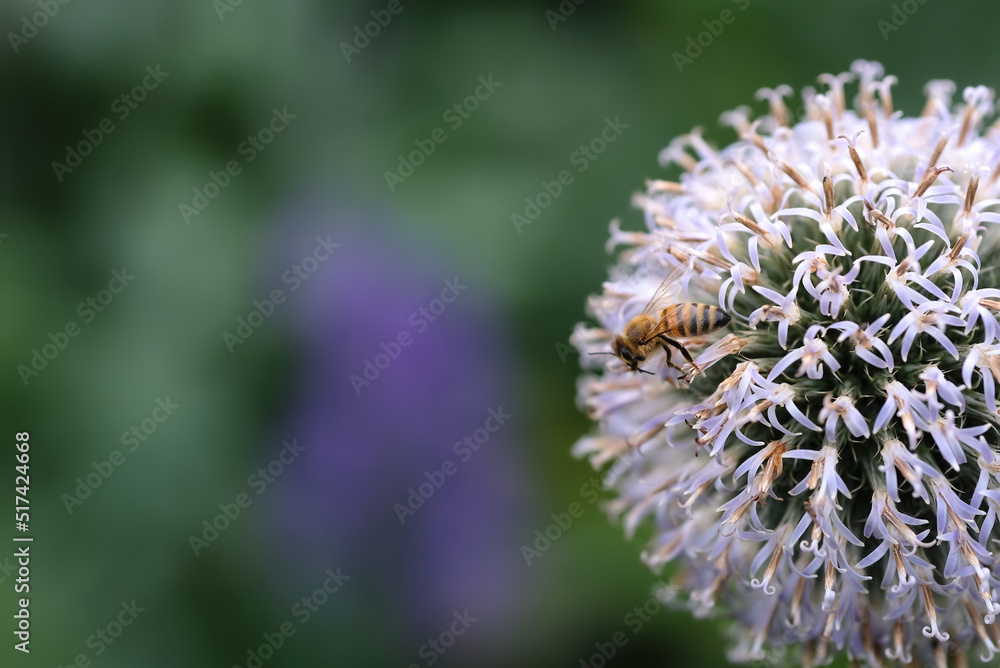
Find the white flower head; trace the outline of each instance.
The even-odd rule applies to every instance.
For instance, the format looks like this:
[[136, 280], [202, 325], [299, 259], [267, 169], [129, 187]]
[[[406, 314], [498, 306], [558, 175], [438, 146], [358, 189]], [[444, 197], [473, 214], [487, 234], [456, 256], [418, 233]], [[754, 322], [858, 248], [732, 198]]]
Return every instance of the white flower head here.
[[[720, 116], [742, 136], [734, 145], [714, 150], [700, 129], [678, 138], [660, 154], [662, 164], [683, 173], [674, 181], [652, 180], [634, 202], [644, 213], [644, 229], [625, 231], [615, 222], [608, 247], [619, 257], [603, 292], [588, 301], [596, 326], [579, 325], [571, 341], [584, 353], [606, 353], [666, 277], [680, 276], [675, 302], [708, 305], [655, 312], [672, 342], [644, 357], [641, 375], [614, 358], [585, 356], [579, 399], [597, 426], [574, 450], [599, 469], [627, 455], [630, 463], [605, 479], [629, 536], [647, 522], [653, 537], [642, 558], [652, 569], [678, 564], [677, 591], [697, 615], [725, 612], [740, 638], [730, 657], [754, 660], [780, 648], [795, 665], [822, 665], [843, 652], [854, 665], [967, 665], [971, 657], [989, 660], [1000, 651], [1000, 400], [1000, 181], [983, 166], [1000, 165], [1000, 132], [990, 125], [995, 108], [992, 90], [970, 86], [957, 101], [951, 81], [930, 81], [921, 117], [908, 117], [893, 107], [891, 87], [898, 82], [877, 63], [856, 60], [849, 73], [819, 76], [820, 88], [802, 93], [806, 118], [793, 113], [789, 87], [761, 88], [756, 96], [766, 115], [756, 119], [746, 106]], [[723, 327], [708, 327], [713, 307], [732, 317]]]

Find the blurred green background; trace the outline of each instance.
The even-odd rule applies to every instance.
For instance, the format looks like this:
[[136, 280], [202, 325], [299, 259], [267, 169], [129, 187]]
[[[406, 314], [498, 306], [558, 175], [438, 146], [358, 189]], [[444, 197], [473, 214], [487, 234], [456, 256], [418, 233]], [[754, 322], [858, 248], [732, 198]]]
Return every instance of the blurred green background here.
[[[845, 71], [856, 58], [880, 60], [898, 79], [896, 107], [919, 114], [924, 82], [939, 77], [997, 88], [999, 6], [956, 2], [843, 2], [561, 3], [567, 19], [553, 23], [559, 2], [419, 3], [364, 2], [187, 0], [72, 2], [9, 0], [0, 8], [2, 84], [0, 170], [0, 295], [5, 499], [13, 506], [15, 432], [31, 434], [31, 655], [14, 652], [13, 520], [0, 549], [6, 666], [136, 666], [244, 666], [281, 625], [294, 629], [262, 666], [596, 666], [615, 633], [625, 634], [608, 666], [726, 666], [721, 624], [665, 610], [635, 622], [657, 578], [639, 563], [643, 536], [628, 544], [582, 487], [596, 475], [568, 449], [590, 426], [574, 405], [577, 359], [563, 347], [589, 293], [597, 291], [612, 259], [604, 251], [609, 220], [620, 216], [628, 229], [642, 224], [628, 202], [647, 177], [670, 177], [655, 159], [671, 138], [700, 124], [715, 144], [735, 139], [716, 123], [721, 112], [753, 101], [758, 87], [814, 85], [819, 73]], [[517, 230], [511, 218], [566, 169], [574, 178], [533, 222]], [[736, 18], [679, 72], [673, 56], [727, 8]], [[528, 565], [522, 550], [575, 502], [583, 513]], [[584, 171], [575, 150], [600, 134], [609, 117], [628, 126]], [[446, 139], [400, 184], [385, 177], [438, 128]], [[512, 417], [476, 451], [453, 447], [499, 407]], [[411, 489], [433, 480], [447, 458], [456, 468], [413, 515], [401, 510]], [[404, 331], [412, 338], [368, 386], [352, 380]], [[306, 617], [300, 606], [337, 568], [350, 579]], [[415, 316], [455, 280], [468, 287], [437, 317]], [[462, 118], [445, 112], [477, 91], [480, 76], [501, 84]], [[70, 172], [55, 167], [87, 134], [101, 140]], [[387, 24], [348, 60], [343, 49], [374, 16]], [[269, 126], [276, 109], [295, 117], [252, 151], [245, 142]], [[213, 172], [223, 187], [186, 221]], [[100, 485], [78, 504], [66, 501], [95, 471]], [[450, 644], [449, 627], [466, 611], [477, 620]], [[133, 599], [144, 610], [124, 629], [114, 624]], [[135, 277], [119, 293], [103, 292], [122, 269]], [[294, 439], [305, 451], [279, 465], [283, 442]], [[241, 318], [257, 324], [244, 342], [232, 343]], [[217, 518], [240, 498], [251, 500], [232, 521]], [[319, 236], [338, 248], [313, 256]], [[168, 416], [155, 408], [167, 400], [179, 406]], [[71, 320], [80, 328], [73, 338], [60, 335]], [[102, 477], [115, 450], [121, 464]], [[154, 87], [148, 70], [168, 72]], [[277, 288], [281, 304], [263, 304]]]

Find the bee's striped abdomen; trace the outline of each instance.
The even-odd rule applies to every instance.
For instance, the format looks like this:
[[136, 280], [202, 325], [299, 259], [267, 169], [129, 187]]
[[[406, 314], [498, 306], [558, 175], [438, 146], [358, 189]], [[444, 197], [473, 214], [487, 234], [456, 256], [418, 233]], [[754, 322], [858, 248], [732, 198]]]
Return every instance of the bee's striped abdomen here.
[[698, 319], [702, 305], [693, 303], [685, 303], [681, 305], [681, 318], [682, 336], [692, 336], [698, 334]]
[[698, 304], [698, 334], [706, 334], [716, 330], [726, 325], [731, 319], [729, 315], [719, 307], [712, 305]]
[[710, 307], [704, 304], [696, 304], [693, 303], [685, 305], [689, 307], [687, 321], [688, 325], [687, 328], [689, 331], [688, 335], [701, 335], [709, 332], [709, 319], [708, 321]]
[[673, 306], [665, 311], [664, 316], [667, 330], [677, 336], [686, 337], [705, 335], [712, 332], [726, 325], [730, 320], [730, 316], [723, 310], [716, 306], [697, 303], [682, 303]]
[[723, 327], [731, 321], [731, 316], [719, 307], [711, 306], [710, 328], [713, 330]]

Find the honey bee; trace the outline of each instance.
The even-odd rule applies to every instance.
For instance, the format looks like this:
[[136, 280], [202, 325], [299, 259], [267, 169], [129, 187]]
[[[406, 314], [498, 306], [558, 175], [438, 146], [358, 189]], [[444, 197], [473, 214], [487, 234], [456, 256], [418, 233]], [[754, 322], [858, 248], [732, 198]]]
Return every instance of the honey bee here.
[[630, 370], [651, 374], [653, 373], [637, 366], [660, 348], [665, 350], [667, 365], [680, 371], [680, 367], [673, 363], [669, 346], [678, 349], [697, 373], [701, 371], [685, 347], [673, 338], [705, 335], [722, 328], [730, 322], [731, 318], [721, 307], [698, 303], [673, 303], [681, 287], [681, 281], [688, 268], [684, 265], [680, 265], [665, 278], [641, 313], [630, 320], [620, 335], [616, 337], [612, 345], [613, 354], [623, 361]]

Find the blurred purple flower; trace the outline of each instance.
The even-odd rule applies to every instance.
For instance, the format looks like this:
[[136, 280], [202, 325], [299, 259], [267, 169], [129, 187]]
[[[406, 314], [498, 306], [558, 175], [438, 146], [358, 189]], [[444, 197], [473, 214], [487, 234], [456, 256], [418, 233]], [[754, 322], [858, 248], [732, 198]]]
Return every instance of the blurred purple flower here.
[[[307, 447], [296, 466], [288, 468], [274, 520], [283, 534], [282, 547], [301, 573], [319, 573], [337, 563], [362, 587], [377, 587], [364, 595], [407, 619], [407, 632], [438, 634], [454, 610], [467, 608], [501, 629], [503, 619], [515, 624], [516, 602], [524, 594], [517, 549], [517, 517], [530, 496], [525, 488], [523, 465], [513, 447], [518, 429], [518, 412], [503, 370], [510, 368], [506, 342], [482, 291], [472, 284], [421, 332], [410, 316], [441, 295], [445, 281], [456, 278], [447, 258], [422, 259], [391, 244], [371, 242], [368, 233], [353, 228], [332, 234], [341, 245], [338, 254], [318, 269], [292, 300], [299, 322], [301, 377], [287, 434]], [[352, 373], [362, 377], [365, 360], [373, 360], [405, 330], [412, 339], [370, 385], [358, 388], [349, 380]], [[396, 504], [406, 507], [410, 491], [429, 481], [425, 473], [439, 471], [447, 459], [457, 468], [414, 513], [401, 516]], [[500, 408], [514, 417], [472, 454], [452, 448], [485, 424], [490, 409]], [[316, 234], [295, 234], [296, 239], [312, 239]]]

